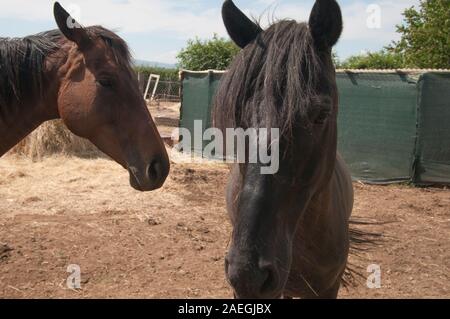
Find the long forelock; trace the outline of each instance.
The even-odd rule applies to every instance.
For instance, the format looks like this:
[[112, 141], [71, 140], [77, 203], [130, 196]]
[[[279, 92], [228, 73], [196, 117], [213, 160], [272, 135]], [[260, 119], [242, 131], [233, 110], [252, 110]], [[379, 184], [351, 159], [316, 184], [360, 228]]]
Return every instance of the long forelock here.
[[237, 55], [228, 72], [224, 75], [215, 98], [213, 117], [214, 125], [219, 128], [236, 127], [248, 128], [253, 127], [280, 128], [282, 136], [287, 136], [292, 133], [294, 127], [299, 119], [307, 119], [308, 112], [316, 98], [316, 90], [318, 83], [318, 78], [321, 73], [322, 63], [316, 52], [307, 24], [288, 20], [275, 23], [259, 35], [255, 41], [250, 44]]

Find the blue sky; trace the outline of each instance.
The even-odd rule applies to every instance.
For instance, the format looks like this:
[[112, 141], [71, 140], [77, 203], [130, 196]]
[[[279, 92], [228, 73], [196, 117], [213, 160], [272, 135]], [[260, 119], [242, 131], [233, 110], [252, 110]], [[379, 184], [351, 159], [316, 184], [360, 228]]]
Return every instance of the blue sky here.
[[[98, 0], [94, 1], [82, 0], [60, 0], [61, 4], [80, 20], [83, 25], [100, 24], [117, 31], [129, 44], [135, 58], [145, 60], [176, 64], [176, 53], [185, 46], [187, 39], [196, 37], [209, 38], [215, 33], [221, 36], [227, 36], [221, 20], [220, 11], [222, 0]], [[395, 31], [395, 25], [401, 23], [404, 9], [419, 4], [420, 0], [339, 0], [343, 12], [344, 22], [344, 33], [336, 48], [337, 53], [341, 59], [361, 52], [377, 50], [399, 38]], [[0, 0], [0, 37], [23, 36], [55, 28], [52, 12], [53, 1], [43, 0]], [[270, 17], [295, 19], [301, 21], [307, 20], [314, 2], [313, 0], [235, 0], [236, 4], [246, 13], [255, 17], [260, 17], [263, 25], [268, 25]]]

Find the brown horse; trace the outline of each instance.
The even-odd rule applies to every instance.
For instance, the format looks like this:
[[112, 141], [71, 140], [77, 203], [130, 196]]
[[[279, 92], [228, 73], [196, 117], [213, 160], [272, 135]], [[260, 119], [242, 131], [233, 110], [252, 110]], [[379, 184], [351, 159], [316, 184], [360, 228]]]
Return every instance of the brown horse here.
[[282, 296], [309, 298], [336, 298], [347, 263], [349, 251], [349, 221], [353, 206], [353, 189], [350, 175], [344, 163], [337, 153], [337, 128], [338, 96], [331, 50], [339, 38], [342, 30], [341, 10], [335, 0], [316, 0], [308, 23], [299, 23], [289, 20], [277, 22], [265, 30], [247, 18], [231, 1], [227, 0], [223, 6], [222, 14], [229, 36], [243, 49], [238, 55], [222, 80], [216, 96], [213, 117], [215, 126], [223, 130], [227, 128], [280, 128], [280, 167], [278, 173], [271, 175], [261, 175], [260, 170], [262, 164], [235, 164], [230, 176], [227, 197], [227, 204], [233, 227], [232, 239], [225, 264], [227, 277], [238, 298], [278, 298]]
[[60, 118], [74, 134], [88, 139], [102, 151], [111, 157], [129, 171], [131, 185], [136, 189], [142, 191], [154, 190], [162, 186], [168, 174], [170, 166], [166, 150], [140, 91], [137, 79], [131, 67], [129, 50], [125, 42], [113, 32], [98, 26], [83, 28], [57, 3], [54, 4], [54, 15], [59, 29], [19, 39], [0, 39], [0, 157], [28, 134], [45, 121]]

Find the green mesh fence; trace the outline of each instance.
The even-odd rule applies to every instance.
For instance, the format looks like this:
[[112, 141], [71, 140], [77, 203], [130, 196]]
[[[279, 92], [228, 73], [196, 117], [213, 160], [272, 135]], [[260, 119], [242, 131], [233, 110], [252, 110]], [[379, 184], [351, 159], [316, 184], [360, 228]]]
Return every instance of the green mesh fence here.
[[354, 178], [375, 183], [382, 183], [394, 181], [410, 180], [414, 159], [414, 151], [416, 140], [417, 97], [416, 81], [406, 76], [396, 74], [350, 73], [337, 73], [337, 80], [340, 97], [338, 124], [338, 144], [339, 150], [353, 174]]
[[[182, 72], [182, 101], [180, 119], [180, 127], [188, 129], [191, 133], [191, 139], [192, 151], [198, 154], [202, 154], [202, 152], [207, 143], [206, 141], [199, 145], [194, 144], [196, 135], [197, 136], [197, 140], [202, 140], [203, 131], [211, 126], [211, 118], [212, 100], [223, 73], [210, 71], [211, 72]], [[201, 130], [194, 131], [194, 125], [196, 120], [200, 120], [202, 124]], [[199, 134], [201, 139], [198, 139]]]
[[[337, 81], [340, 97], [338, 124], [339, 136], [338, 148], [349, 167], [355, 179], [373, 183], [385, 183], [411, 181], [417, 184], [450, 184], [450, 73], [417, 73], [411, 74], [398, 72], [386, 73], [365, 72], [361, 73], [342, 73], [337, 73]], [[210, 127], [212, 99], [223, 72], [183, 72], [182, 79], [183, 94], [180, 126], [189, 130], [193, 137], [203, 134], [203, 130]], [[194, 133], [194, 120], [202, 120], [204, 127]], [[207, 142], [200, 145], [192, 145], [195, 152], [200, 153]]]
[[418, 85], [419, 98], [418, 105], [419, 112], [418, 117], [418, 138], [416, 156], [416, 160], [414, 168], [414, 182], [418, 184], [450, 184], [450, 73], [426, 73], [421, 76]]

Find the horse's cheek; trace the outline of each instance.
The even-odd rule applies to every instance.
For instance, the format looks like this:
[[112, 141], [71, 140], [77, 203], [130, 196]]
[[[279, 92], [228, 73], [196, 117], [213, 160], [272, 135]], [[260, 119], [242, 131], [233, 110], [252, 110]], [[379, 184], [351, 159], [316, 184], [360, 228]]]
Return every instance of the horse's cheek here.
[[93, 101], [95, 100], [95, 96], [88, 91], [90, 90], [82, 90], [84, 94], [80, 94], [80, 89], [69, 89], [61, 94], [60, 95], [58, 101], [58, 106], [60, 117], [68, 128], [75, 134], [82, 137], [89, 137], [94, 129], [96, 125], [95, 121], [96, 117], [93, 107]]

